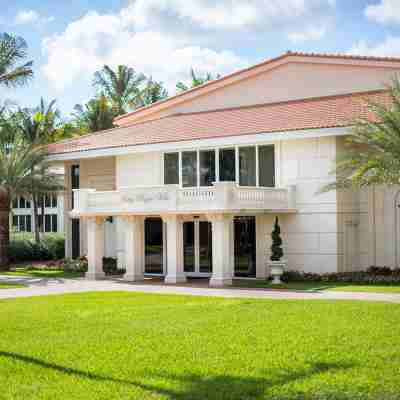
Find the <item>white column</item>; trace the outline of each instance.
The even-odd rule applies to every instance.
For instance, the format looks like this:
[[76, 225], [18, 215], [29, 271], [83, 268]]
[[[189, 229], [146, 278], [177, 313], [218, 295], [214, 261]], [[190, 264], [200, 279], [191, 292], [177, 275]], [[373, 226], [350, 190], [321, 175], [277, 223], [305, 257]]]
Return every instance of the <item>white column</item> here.
[[104, 244], [104, 226], [105, 218], [101, 217], [92, 217], [87, 219], [87, 236], [88, 270], [86, 274], [86, 278], [94, 280], [104, 278], [105, 274], [103, 270]]
[[183, 245], [183, 224], [181, 218], [177, 215], [168, 215], [163, 217], [163, 219], [166, 224], [167, 260], [167, 274], [165, 278], [165, 283], [179, 283], [187, 281], [184, 272]]
[[212, 224], [212, 249], [213, 269], [212, 276], [210, 280], [210, 286], [219, 287], [217, 286], [231, 285], [234, 272], [234, 267], [232, 254], [231, 250], [233, 245], [232, 224], [233, 216], [226, 214], [212, 214], [207, 216]]
[[125, 218], [124, 228], [125, 238], [125, 264], [126, 272], [124, 276], [124, 280], [131, 281], [142, 281], [144, 278], [144, 259], [145, 255], [144, 240], [144, 217], [140, 216], [129, 216]]

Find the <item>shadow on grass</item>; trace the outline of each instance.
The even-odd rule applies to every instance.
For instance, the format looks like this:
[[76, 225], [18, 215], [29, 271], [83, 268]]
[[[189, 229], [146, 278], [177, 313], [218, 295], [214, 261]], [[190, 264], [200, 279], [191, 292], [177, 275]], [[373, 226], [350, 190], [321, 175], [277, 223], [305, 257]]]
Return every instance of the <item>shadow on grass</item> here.
[[[113, 383], [136, 387], [152, 393], [162, 395], [174, 400], [201, 399], [219, 399], [239, 400], [246, 399], [253, 400], [265, 398], [265, 391], [274, 387], [294, 383], [328, 371], [345, 370], [354, 367], [354, 364], [344, 362], [338, 363], [317, 362], [307, 369], [295, 371], [285, 371], [274, 377], [247, 377], [227, 375], [215, 375], [207, 376], [189, 373], [180, 375], [172, 374], [152, 374], [151, 378], [158, 378], [162, 380], [177, 383], [180, 389], [174, 390], [169, 383], [168, 387], [164, 387], [159, 384], [150, 384], [139, 381], [116, 378], [68, 367], [45, 361], [33, 357], [5, 351], [0, 351], [0, 357], [4, 357], [57, 371], [64, 374], [102, 382], [106, 381]], [[298, 396], [289, 398], [304, 398], [304, 394], [298, 393]], [[348, 399], [337, 393], [336, 399]]]

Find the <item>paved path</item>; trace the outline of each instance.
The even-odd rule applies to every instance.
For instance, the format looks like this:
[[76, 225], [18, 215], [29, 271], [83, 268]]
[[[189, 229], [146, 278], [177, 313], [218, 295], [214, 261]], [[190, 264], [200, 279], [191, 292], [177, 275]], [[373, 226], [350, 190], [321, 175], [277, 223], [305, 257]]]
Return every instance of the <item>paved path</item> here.
[[301, 292], [269, 290], [230, 288], [219, 288], [197, 287], [187, 285], [177, 286], [151, 283], [128, 283], [118, 279], [99, 281], [88, 281], [84, 279], [51, 279], [39, 278], [11, 277], [0, 274], [0, 282], [19, 283], [29, 285], [25, 288], [9, 289], [0, 290], [0, 299], [23, 297], [64, 294], [69, 293], [121, 291], [164, 294], [177, 294], [186, 295], [209, 296], [232, 298], [253, 298], [276, 299], [311, 300], [351, 300], [380, 301], [396, 303], [400, 303], [400, 294], [390, 294], [343, 292], [328, 291], [318, 292]]

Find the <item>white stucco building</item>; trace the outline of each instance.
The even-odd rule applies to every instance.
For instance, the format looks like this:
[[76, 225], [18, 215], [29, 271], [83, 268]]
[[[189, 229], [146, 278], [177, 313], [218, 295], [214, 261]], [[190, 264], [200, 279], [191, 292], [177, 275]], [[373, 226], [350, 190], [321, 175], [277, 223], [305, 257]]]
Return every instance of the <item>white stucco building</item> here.
[[230, 284], [235, 276], [266, 277], [271, 242], [270, 235], [275, 215], [280, 218], [285, 255], [290, 269], [320, 272], [328, 272], [363, 269], [371, 265], [399, 266], [400, 261], [398, 252], [399, 228], [397, 207], [397, 189], [373, 189], [362, 192], [317, 194], [319, 189], [334, 178], [328, 174], [338, 153], [346, 151], [345, 138], [355, 118], [369, 116], [367, 101], [390, 102], [385, 86], [400, 70], [400, 59], [294, 53], [287, 54], [235, 73], [117, 118], [118, 128], [50, 145], [51, 160], [64, 164], [67, 190], [65, 201], [65, 220], [68, 256], [89, 255], [89, 278], [102, 278], [102, 256], [117, 257], [119, 265], [126, 268], [126, 280], [141, 280], [145, 274], [160, 274], [170, 283], [183, 281], [189, 276], [210, 277], [210, 285]]

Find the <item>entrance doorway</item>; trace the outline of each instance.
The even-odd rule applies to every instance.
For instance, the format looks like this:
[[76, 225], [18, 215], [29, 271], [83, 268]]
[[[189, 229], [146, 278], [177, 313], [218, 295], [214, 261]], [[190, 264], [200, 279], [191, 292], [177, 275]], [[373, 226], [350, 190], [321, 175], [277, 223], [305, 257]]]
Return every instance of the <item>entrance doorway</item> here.
[[161, 218], [146, 218], [145, 223], [145, 274], [160, 275], [164, 274], [163, 249], [163, 223]]
[[184, 272], [189, 276], [210, 276], [212, 272], [212, 233], [211, 224], [207, 221], [200, 221], [196, 220], [183, 223], [183, 236], [184, 258]]
[[234, 260], [235, 276], [240, 277], [256, 277], [256, 228], [255, 217], [235, 217], [234, 222]]

